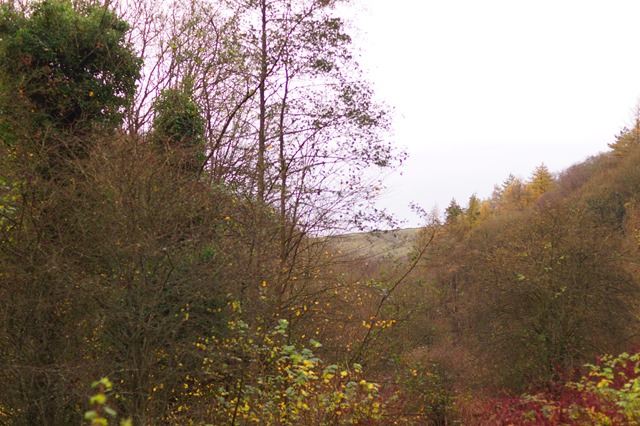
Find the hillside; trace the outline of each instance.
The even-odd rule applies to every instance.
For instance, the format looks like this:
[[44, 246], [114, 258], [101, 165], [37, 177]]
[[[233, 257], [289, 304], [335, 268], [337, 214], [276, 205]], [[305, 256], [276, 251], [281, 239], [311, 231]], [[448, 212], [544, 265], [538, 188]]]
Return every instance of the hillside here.
[[403, 260], [409, 255], [412, 249], [415, 238], [419, 232], [421, 228], [409, 228], [405, 229], [389, 230], [346, 234], [329, 237], [329, 243], [337, 250], [347, 257], [360, 259], [365, 258], [381, 258]]

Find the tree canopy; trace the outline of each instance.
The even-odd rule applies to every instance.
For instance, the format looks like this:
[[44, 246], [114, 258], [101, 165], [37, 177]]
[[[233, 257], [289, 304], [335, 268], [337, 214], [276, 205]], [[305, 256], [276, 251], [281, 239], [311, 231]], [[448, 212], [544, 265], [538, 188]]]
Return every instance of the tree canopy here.
[[125, 41], [128, 25], [109, 9], [93, 3], [75, 5], [70, 1], [51, 0], [30, 5], [28, 12], [19, 8], [13, 1], [2, 4], [0, 11], [0, 54], [2, 58], [0, 70], [3, 90], [3, 109], [8, 115], [13, 109], [7, 109], [7, 101], [20, 106], [21, 111], [30, 112], [39, 126], [76, 131], [97, 123], [104, 124], [113, 128], [119, 124], [125, 107], [130, 103], [138, 76], [141, 61]]

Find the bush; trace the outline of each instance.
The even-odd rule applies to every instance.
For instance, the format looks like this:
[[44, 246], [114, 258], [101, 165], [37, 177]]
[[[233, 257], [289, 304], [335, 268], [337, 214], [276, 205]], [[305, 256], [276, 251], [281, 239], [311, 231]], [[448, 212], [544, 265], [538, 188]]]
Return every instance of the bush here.
[[640, 353], [633, 354], [623, 353], [616, 357], [606, 355], [600, 358], [597, 363], [585, 365], [586, 373], [578, 382], [570, 381], [556, 384], [544, 392], [533, 395], [526, 395], [519, 397], [506, 397], [492, 401], [486, 408], [485, 417], [493, 424], [514, 425], [636, 425], [640, 425]]
[[[349, 367], [332, 364], [325, 366], [322, 360], [312, 352], [322, 345], [312, 339], [307, 347], [300, 347], [290, 343], [287, 332], [288, 320], [281, 319], [270, 331], [264, 331], [259, 327], [252, 331], [249, 325], [238, 317], [229, 322], [227, 336], [202, 339], [195, 343], [196, 350], [202, 353], [202, 372], [198, 377], [185, 376], [182, 395], [175, 395], [170, 417], [166, 420], [174, 424], [183, 424], [196, 419], [217, 424], [243, 424], [251, 422], [261, 422], [267, 424], [350, 424], [381, 420], [385, 412], [385, 407], [379, 394], [379, 386], [362, 378], [362, 367], [356, 364]], [[238, 312], [239, 303], [231, 303]]]

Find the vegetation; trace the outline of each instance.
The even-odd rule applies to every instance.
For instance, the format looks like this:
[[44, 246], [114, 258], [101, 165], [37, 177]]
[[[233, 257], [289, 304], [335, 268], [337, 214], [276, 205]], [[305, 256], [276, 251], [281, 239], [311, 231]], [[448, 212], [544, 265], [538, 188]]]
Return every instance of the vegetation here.
[[473, 195], [465, 205], [453, 200], [442, 215], [431, 214], [422, 229], [343, 235], [389, 219], [371, 204], [381, 187], [375, 173], [400, 165], [405, 155], [388, 143], [389, 116], [359, 72], [345, 23], [336, 14], [338, 0], [175, 2], [160, 1], [14, 0], [0, 5], [0, 390], [0, 423], [10, 425], [126, 424], [400, 424], [638, 424], [639, 339], [640, 154], [638, 122], [610, 143], [612, 150], [555, 175], [542, 163], [525, 179], [510, 175], [486, 200]]

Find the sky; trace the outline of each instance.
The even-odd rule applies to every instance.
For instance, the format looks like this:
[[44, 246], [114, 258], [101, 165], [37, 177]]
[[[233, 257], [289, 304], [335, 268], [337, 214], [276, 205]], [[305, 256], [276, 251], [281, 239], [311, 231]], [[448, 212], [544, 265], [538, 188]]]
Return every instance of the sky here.
[[394, 142], [408, 151], [409, 157], [399, 171], [385, 179], [386, 188], [378, 204], [406, 220], [404, 226], [417, 226], [424, 222], [408, 208], [413, 201], [428, 211], [435, 207], [443, 211], [453, 197], [463, 206], [473, 194], [485, 198], [511, 174], [526, 179], [542, 162], [553, 172], [559, 172], [593, 155], [606, 151], [622, 127], [631, 123], [640, 94], [640, 2], [629, 0], [481, 0], [355, 0], [350, 13], [354, 45], [361, 50], [360, 64], [380, 99], [394, 109]]

